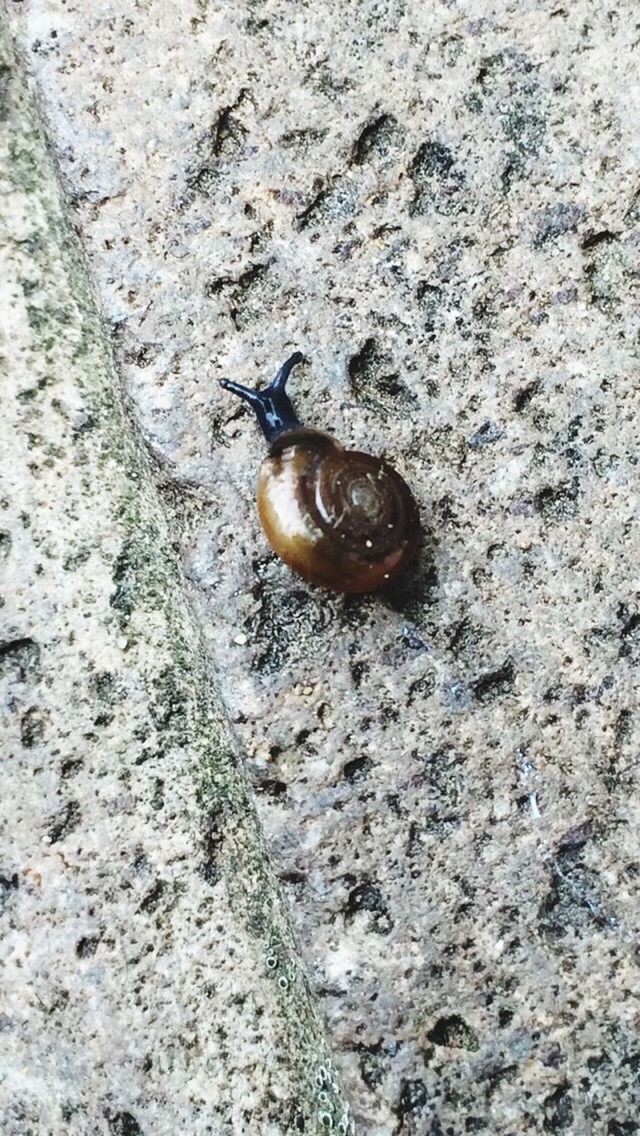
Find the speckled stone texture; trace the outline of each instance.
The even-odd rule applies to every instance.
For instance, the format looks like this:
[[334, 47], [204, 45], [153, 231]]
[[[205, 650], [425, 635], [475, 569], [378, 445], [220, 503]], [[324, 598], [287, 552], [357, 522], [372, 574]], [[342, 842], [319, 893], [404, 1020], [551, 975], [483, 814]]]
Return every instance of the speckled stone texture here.
[[[244, 749], [264, 830], [281, 877], [362, 1136], [555, 1133], [571, 1136], [628, 1136], [640, 1130], [638, 679], [640, 632], [638, 568], [638, 284], [640, 229], [640, 26], [636, 4], [494, 0], [489, 3], [265, 2], [28, 0], [10, 5], [17, 34], [37, 84], [135, 416], [150, 449], [221, 691]], [[416, 490], [427, 533], [422, 561], [409, 579], [387, 596], [345, 600], [304, 586], [270, 555], [258, 527], [253, 493], [263, 446], [247, 411], [216, 387], [218, 376], [265, 380], [295, 347], [308, 356], [291, 385], [302, 416], [346, 442], [388, 456]]]
[[2, 707], [0, 785], [0, 1128], [3, 1136], [229, 1136], [250, 1131], [280, 1136], [293, 1132], [351, 1131], [347, 1113], [265, 850], [224, 714], [212, 690], [200, 637], [187, 607], [184, 587], [145, 453], [128, 423], [83, 263], [61, 207], [57, 185], [0, 18], [0, 374], [2, 391], [0, 529], [2, 608], [0, 615], [0, 703]]

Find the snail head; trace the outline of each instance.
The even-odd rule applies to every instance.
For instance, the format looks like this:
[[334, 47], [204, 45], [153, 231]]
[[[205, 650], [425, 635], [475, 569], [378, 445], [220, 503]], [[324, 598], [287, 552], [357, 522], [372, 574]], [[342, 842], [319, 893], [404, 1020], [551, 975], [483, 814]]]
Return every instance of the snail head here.
[[283, 432], [301, 428], [301, 424], [286, 392], [286, 384], [291, 370], [305, 358], [300, 352], [295, 352], [285, 361], [270, 384], [262, 390], [250, 388], [228, 379], [219, 380], [222, 387], [246, 401], [253, 409], [260, 427], [268, 443], [272, 443]]

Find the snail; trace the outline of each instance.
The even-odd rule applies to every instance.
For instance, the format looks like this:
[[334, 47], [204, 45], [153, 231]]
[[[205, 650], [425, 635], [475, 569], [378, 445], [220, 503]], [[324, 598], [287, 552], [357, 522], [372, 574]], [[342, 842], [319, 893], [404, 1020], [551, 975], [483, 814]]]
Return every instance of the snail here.
[[287, 377], [304, 356], [297, 351], [284, 363], [271, 383], [259, 391], [227, 379], [220, 380], [221, 386], [250, 404], [270, 448], [260, 467], [257, 490], [258, 511], [267, 540], [278, 556], [304, 579], [327, 590], [345, 593], [361, 593], [379, 589], [398, 576], [416, 556], [420, 540], [419, 513], [414, 497], [402, 477], [384, 460], [359, 451], [346, 449], [329, 434], [301, 425], [286, 392]]

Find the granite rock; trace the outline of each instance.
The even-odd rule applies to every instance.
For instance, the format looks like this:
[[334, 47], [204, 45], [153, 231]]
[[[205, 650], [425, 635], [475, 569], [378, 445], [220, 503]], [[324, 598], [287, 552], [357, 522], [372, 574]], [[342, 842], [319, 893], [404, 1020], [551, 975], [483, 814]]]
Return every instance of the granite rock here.
[[265, 848], [236, 746], [214, 688], [146, 451], [127, 415], [83, 259], [62, 206], [54, 170], [5, 31], [0, 25], [0, 245], [3, 324], [0, 344], [2, 391], [2, 593], [0, 656], [3, 761], [0, 770], [0, 880], [2, 1003], [0, 1018], [0, 1128], [5, 1136], [224, 1134], [351, 1131], [350, 1121], [308, 986], [308, 980]]
[[[640, 661], [637, 514], [639, 152], [637, 11], [627, 0], [610, 7], [493, 0], [480, 11], [466, 2], [268, 3], [190, 0], [182, 4], [34, 0], [13, 6], [13, 23], [35, 80], [98, 289], [133, 414], [155, 462], [156, 479], [225, 705], [242, 744], [262, 827], [278, 869], [360, 1132], [368, 1134], [557, 1132], [609, 1136], [639, 1131], [638, 936], [638, 665]], [[426, 547], [415, 573], [388, 595], [356, 599], [326, 596], [294, 579], [269, 553], [257, 524], [253, 493], [262, 444], [247, 412], [216, 387], [218, 376], [265, 380], [294, 347], [308, 357], [293, 386], [302, 415], [349, 443], [389, 456], [411, 484], [423, 508]]]

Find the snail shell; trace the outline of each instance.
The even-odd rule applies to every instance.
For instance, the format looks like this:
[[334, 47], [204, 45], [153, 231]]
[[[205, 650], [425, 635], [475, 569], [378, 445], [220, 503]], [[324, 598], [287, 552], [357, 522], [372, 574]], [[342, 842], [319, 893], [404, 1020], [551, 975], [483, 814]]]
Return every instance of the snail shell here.
[[344, 449], [332, 436], [309, 428], [285, 432], [274, 443], [259, 472], [257, 497], [260, 519], [270, 545], [289, 566], [307, 580], [326, 589], [347, 593], [358, 593], [379, 589], [403, 571], [418, 551], [419, 519], [416, 503], [406, 483], [387, 462], [362, 452]]
[[283, 561], [307, 580], [326, 589], [346, 593], [359, 593], [379, 589], [400, 574], [417, 554], [420, 538], [418, 507], [405, 480], [385, 461], [363, 452], [345, 449], [330, 435], [301, 425], [284, 388], [291, 370], [303, 357], [297, 352], [284, 363], [272, 383], [263, 390], [255, 390], [226, 379], [220, 385], [250, 403], [270, 447], [259, 471], [257, 498], [259, 514], [268, 542]]

